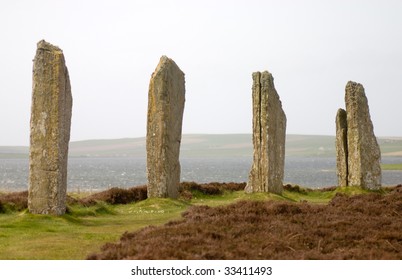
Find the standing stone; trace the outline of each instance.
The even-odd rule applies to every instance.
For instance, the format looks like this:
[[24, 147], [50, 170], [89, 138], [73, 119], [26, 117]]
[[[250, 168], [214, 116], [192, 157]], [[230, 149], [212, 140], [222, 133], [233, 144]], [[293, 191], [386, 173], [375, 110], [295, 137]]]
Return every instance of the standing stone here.
[[179, 157], [182, 129], [182, 122], [185, 99], [185, 83], [184, 74], [179, 68], [174, 61], [165, 56], [162, 56], [158, 65], [150, 80], [148, 99], [147, 132], [147, 141], [146, 139], [147, 158], [148, 197], [166, 197], [175, 198], [178, 196], [178, 192], [180, 181], [180, 166]]
[[380, 165], [381, 157], [380, 149], [373, 131], [373, 125], [370, 116], [368, 102], [363, 86], [357, 83], [349, 81], [346, 86], [345, 93], [345, 98], [347, 117], [348, 166], [348, 185], [353, 186], [360, 186], [367, 189], [378, 189], [381, 185], [381, 169]]
[[31, 116], [30, 125], [30, 143], [29, 186], [28, 208], [31, 213], [60, 215], [65, 213], [66, 207], [67, 171], [68, 148], [70, 136], [70, 132], [72, 108], [72, 97], [69, 76], [62, 50], [42, 40], [38, 44], [33, 66], [33, 82]]
[[348, 186], [348, 161], [347, 126], [347, 114], [345, 110], [339, 109], [336, 116], [336, 148], [337, 164], [337, 168], [338, 186]]
[[252, 74], [253, 80], [252, 94], [253, 110], [253, 144], [254, 148], [253, 157], [253, 162], [249, 177], [248, 183], [245, 189], [246, 192], [270, 192], [278, 194], [282, 194], [284, 173], [285, 144], [286, 132], [286, 116], [283, 110], [279, 96], [275, 90], [273, 77], [268, 71], [263, 72], [256, 72]]

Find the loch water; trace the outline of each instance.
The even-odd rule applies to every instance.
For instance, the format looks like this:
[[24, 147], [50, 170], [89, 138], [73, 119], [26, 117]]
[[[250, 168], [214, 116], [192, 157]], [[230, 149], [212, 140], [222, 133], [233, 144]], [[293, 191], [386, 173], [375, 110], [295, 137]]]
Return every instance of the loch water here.
[[[73, 158], [68, 159], [68, 191], [99, 191], [114, 187], [126, 188], [146, 184], [146, 159], [130, 157], [92, 158]], [[219, 158], [192, 157], [180, 159], [181, 165], [181, 181], [194, 181], [199, 183], [216, 182], [247, 182], [248, 176], [252, 161], [252, 157], [229, 157]], [[336, 170], [336, 157], [285, 157], [285, 175], [284, 182], [312, 188], [333, 186], [337, 185]], [[0, 191], [19, 191], [28, 189], [28, 180], [29, 166], [28, 159], [8, 159], [2, 158], [0, 162]], [[383, 171], [382, 185], [396, 185], [402, 183], [402, 171]], [[402, 157], [383, 157], [382, 163], [402, 163]]]

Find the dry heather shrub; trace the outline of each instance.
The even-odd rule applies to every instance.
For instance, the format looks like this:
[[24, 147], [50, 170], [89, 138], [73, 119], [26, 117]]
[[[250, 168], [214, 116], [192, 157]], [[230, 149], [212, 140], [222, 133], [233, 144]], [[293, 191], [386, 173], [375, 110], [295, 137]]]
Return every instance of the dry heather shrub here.
[[245, 182], [239, 183], [230, 182], [228, 183], [223, 183], [224, 187], [225, 190], [232, 191], [240, 191], [245, 189], [246, 185], [246, 183]]
[[[0, 205], [2, 205], [0, 208], [0, 213], [3, 213], [8, 209], [12, 211], [22, 211], [28, 208], [28, 191], [24, 191], [20, 192], [14, 192], [6, 194], [0, 195]], [[79, 203], [79, 201], [72, 197], [67, 195], [67, 204], [70, 204], [68, 205]]]
[[0, 202], [3, 206], [3, 210], [4, 212], [7, 205], [9, 209], [10, 209], [14, 211], [21, 211], [28, 208], [28, 191], [23, 191], [21, 192], [15, 192], [7, 194], [0, 195]]
[[102, 201], [106, 202], [110, 204], [127, 204], [132, 202], [136, 202], [147, 198], [147, 186], [138, 186], [140, 187], [135, 187], [127, 189], [118, 188], [116, 187], [102, 192], [96, 193], [85, 198], [80, 200], [82, 204], [87, 206], [96, 204], [97, 201]]
[[325, 187], [317, 189], [315, 190], [322, 192], [329, 192], [334, 191], [339, 187], [335, 186], [328, 186], [330, 187]]
[[209, 195], [213, 195], [222, 194], [222, 192], [219, 188], [219, 187], [212, 184], [200, 184], [193, 182], [183, 182], [180, 184], [181, 192], [190, 191], [198, 191], [204, 194]]
[[0, 202], [0, 213], [5, 213], [6, 211], [6, 210], [1, 201]]
[[287, 185], [283, 185], [283, 189], [290, 192], [305, 193], [305, 190], [298, 185], [294, 185], [294, 186], [290, 184], [285, 184]]
[[351, 196], [337, 195], [329, 205], [317, 205], [306, 203], [297, 203], [273, 201], [241, 201], [227, 206], [217, 207], [199, 206], [190, 208], [183, 214], [183, 218], [159, 227], [148, 227], [139, 231], [125, 234], [117, 244], [106, 244], [100, 253], [89, 256], [90, 259], [402, 259], [402, 192], [397, 189], [385, 195], [374, 194]]
[[329, 192], [333, 191], [337, 189], [337, 186], [332, 186], [320, 188], [314, 189], [299, 187], [301, 186], [297, 185], [285, 184], [287, 185], [283, 185], [283, 189], [290, 192], [294, 192], [306, 194], [306, 193], [314, 191], [323, 192]]
[[184, 191], [198, 191], [206, 195], [219, 195], [223, 193], [225, 191], [237, 191], [244, 190], [246, 183], [233, 183], [235, 182], [223, 183], [215, 182], [199, 184], [194, 182], [182, 182], [180, 186], [181, 188], [181, 193], [187, 193]]

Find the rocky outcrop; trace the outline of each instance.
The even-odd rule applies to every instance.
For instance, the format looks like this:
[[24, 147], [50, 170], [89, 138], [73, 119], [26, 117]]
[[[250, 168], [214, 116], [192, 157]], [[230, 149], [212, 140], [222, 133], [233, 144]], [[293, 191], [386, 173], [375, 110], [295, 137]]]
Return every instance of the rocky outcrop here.
[[30, 129], [29, 180], [29, 188], [28, 205], [30, 213], [60, 215], [65, 213], [66, 207], [67, 173], [68, 145], [69, 145], [72, 107], [72, 99], [70, 83], [68, 71], [66, 66], [63, 53], [61, 49], [42, 40], [37, 45], [37, 49], [33, 67], [33, 81]]
[[252, 94], [253, 112], [253, 162], [245, 192], [269, 192], [282, 194], [284, 171], [285, 145], [286, 131], [286, 116], [283, 110], [279, 96], [275, 90], [273, 77], [269, 72], [256, 72], [252, 74], [253, 80]]
[[165, 56], [162, 56], [158, 65], [150, 80], [148, 99], [147, 132], [146, 142], [147, 158], [148, 197], [168, 197], [175, 198], [178, 196], [178, 192], [180, 181], [180, 166], [179, 157], [182, 129], [182, 121], [185, 99], [185, 83], [184, 74], [179, 68], [174, 61]]
[[347, 115], [345, 109], [339, 109], [336, 116], [336, 148], [337, 168], [338, 186], [348, 186], [348, 161], [347, 128]]
[[[338, 110], [337, 123], [337, 143], [336, 145], [337, 151], [338, 185], [358, 186], [367, 189], [378, 189], [381, 185], [381, 168], [380, 164], [381, 158], [381, 152], [375, 136], [369, 110], [368, 101], [363, 86], [357, 83], [349, 81], [346, 86], [345, 92], [346, 114], [346, 126], [344, 122], [344, 116], [339, 116]], [[345, 128], [347, 136], [347, 143], [345, 148], [344, 138]], [[342, 150], [346, 151], [347, 163], [343, 158], [343, 154]], [[338, 131], [338, 115], [340, 122]], [[346, 171], [344, 166], [346, 163]]]

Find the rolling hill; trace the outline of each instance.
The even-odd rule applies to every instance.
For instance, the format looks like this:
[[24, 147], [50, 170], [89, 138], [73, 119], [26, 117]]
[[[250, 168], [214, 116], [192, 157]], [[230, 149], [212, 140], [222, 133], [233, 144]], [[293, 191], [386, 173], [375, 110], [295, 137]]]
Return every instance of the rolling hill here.
[[[181, 157], [243, 157], [252, 156], [252, 138], [251, 134], [186, 134], [182, 136]], [[146, 150], [145, 137], [133, 138], [102, 140], [91, 140], [71, 142], [69, 153], [70, 157], [146, 157]], [[286, 156], [299, 156], [303, 157], [316, 156], [321, 156], [330, 157], [335, 156], [335, 136], [301, 135], [287, 135], [286, 142]], [[402, 138], [392, 137], [378, 139], [382, 152], [382, 156], [402, 156]], [[24, 158], [28, 157], [28, 147], [20, 147], [2, 146], [0, 149], [0, 158]]]

